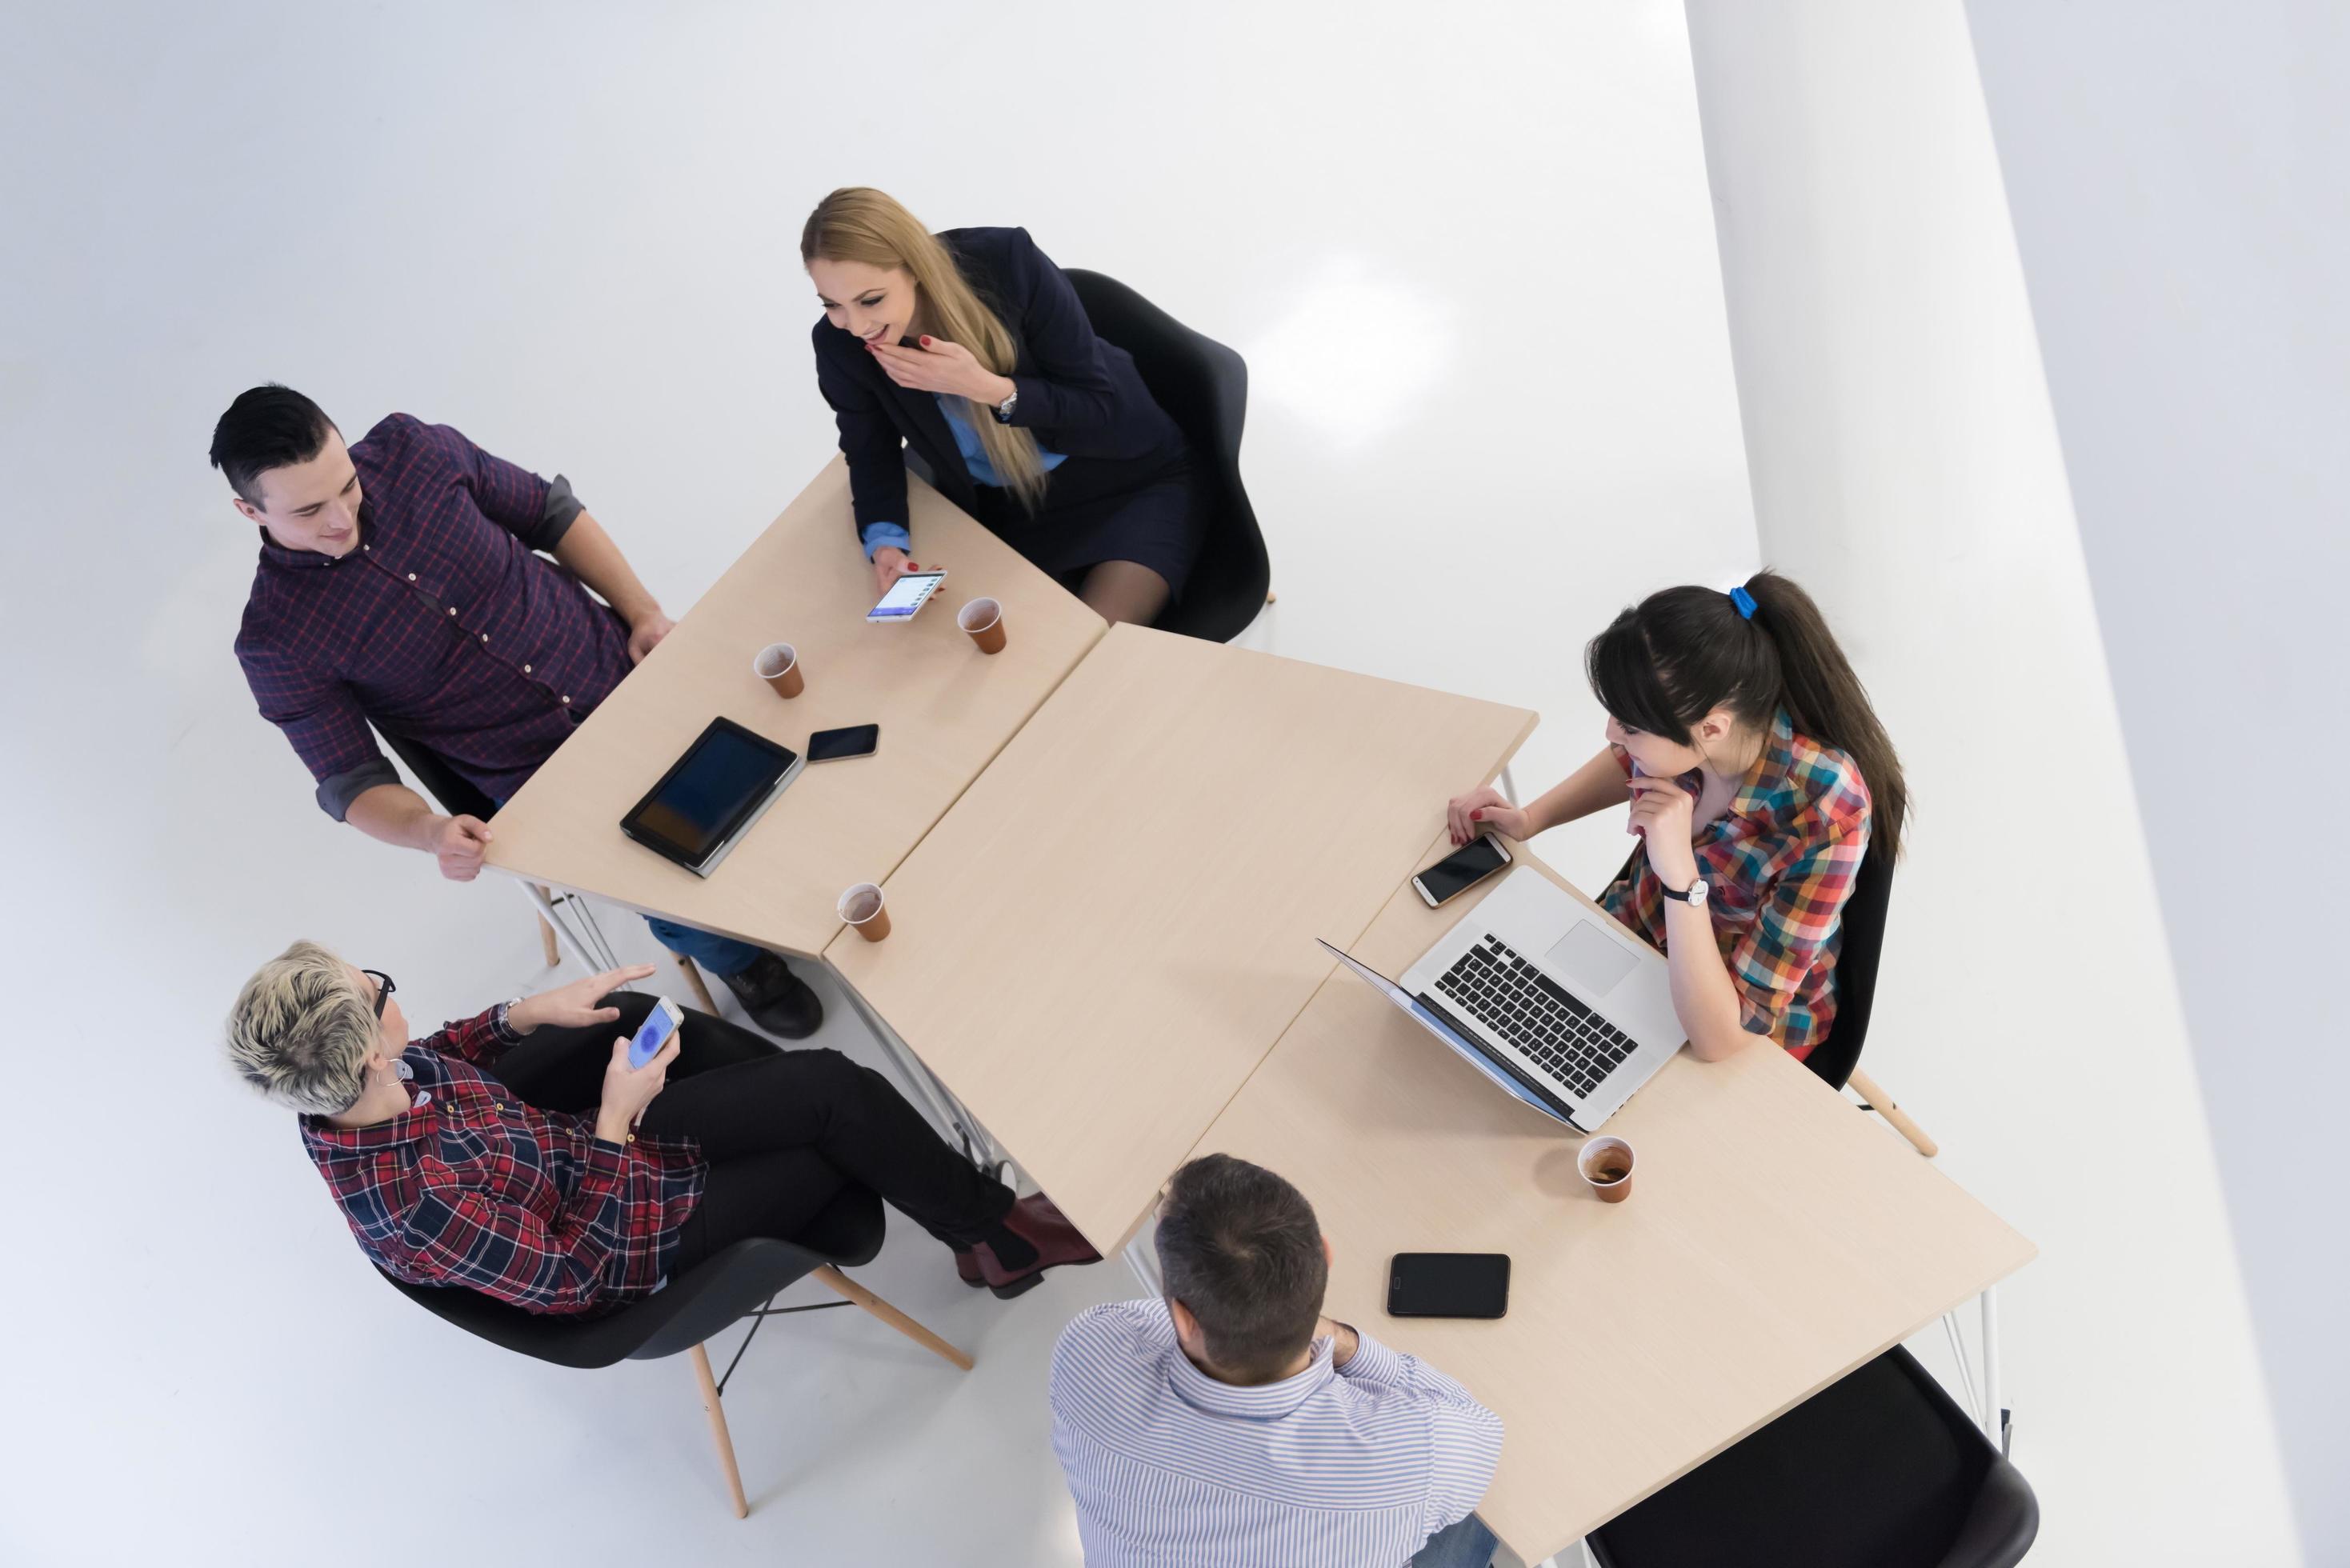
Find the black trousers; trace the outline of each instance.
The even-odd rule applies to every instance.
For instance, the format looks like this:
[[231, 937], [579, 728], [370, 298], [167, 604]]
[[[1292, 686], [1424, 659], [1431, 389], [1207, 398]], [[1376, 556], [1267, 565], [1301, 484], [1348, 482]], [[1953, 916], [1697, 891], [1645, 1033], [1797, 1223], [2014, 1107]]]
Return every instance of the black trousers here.
[[[987, 1240], [1015, 1200], [1014, 1191], [963, 1160], [883, 1076], [831, 1050], [784, 1050], [725, 1020], [687, 1009], [677, 1059], [639, 1127], [646, 1135], [695, 1139], [710, 1165], [704, 1196], [683, 1227], [670, 1272], [678, 1275], [733, 1242], [750, 1238], [793, 1239], [850, 1183], [871, 1189], [951, 1247]], [[614, 1039], [634, 1033], [652, 1007], [650, 995], [616, 992], [603, 1004], [619, 1008], [619, 1020], [586, 1028], [542, 1027], [506, 1052], [493, 1073], [523, 1100], [544, 1110], [588, 1113], [598, 1106]]]

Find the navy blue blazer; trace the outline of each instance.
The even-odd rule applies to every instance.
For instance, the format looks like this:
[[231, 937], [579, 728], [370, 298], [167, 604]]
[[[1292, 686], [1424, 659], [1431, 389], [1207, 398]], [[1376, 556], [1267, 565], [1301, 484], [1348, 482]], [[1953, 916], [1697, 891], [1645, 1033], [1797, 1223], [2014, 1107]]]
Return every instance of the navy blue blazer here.
[[[1043, 448], [1072, 457], [1163, 464], [1183, 447], [1180, 429], [1152, 399], [1128, 353], [1097, 336], [1069, 280], [1021, 228], [962, 228], [939, 233], [964, 277], [1010, 331], [1016, 344], [1014, 426], [1030, 429]], [[872, 522], [909, 524], [903, 441], [924, 457], [941, 493], [967, 512], [975, 510], [976, 488], [933, 394], [899, 388], [890, 380], [857, 336], [819, 317], [812, 332], [820, 390], [836, 413], [839, 446], [849, 466], [857, 536]]]

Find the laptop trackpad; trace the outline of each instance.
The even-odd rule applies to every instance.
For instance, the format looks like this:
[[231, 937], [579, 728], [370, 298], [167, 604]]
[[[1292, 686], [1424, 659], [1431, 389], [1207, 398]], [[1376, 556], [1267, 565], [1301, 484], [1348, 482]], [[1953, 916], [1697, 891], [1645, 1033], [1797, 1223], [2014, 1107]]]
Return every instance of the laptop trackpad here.
[[1580, 921], [1544, 955], [1543, 965], [1564, 980], [1571, 988], [1589, 1001], [1604, 997], [1637, 966], [1638, 959], [1611, 940], [1590, 920]]

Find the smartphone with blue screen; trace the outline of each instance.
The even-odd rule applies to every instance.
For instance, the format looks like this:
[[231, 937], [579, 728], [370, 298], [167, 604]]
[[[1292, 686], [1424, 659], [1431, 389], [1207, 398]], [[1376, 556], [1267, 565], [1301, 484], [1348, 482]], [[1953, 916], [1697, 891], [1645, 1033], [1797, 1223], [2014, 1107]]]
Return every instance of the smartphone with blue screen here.
[[675, 1034], [682, 1021], [681, 1010], [669, 998], [659, 998], [630, 1042], [629, 1058], [631, 1068], [642, 1068], [657, 1055]]

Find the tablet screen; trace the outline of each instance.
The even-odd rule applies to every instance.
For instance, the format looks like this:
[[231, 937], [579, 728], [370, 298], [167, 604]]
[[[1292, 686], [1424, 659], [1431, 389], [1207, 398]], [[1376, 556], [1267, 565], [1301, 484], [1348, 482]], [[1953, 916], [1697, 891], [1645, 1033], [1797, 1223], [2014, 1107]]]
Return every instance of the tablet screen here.
[[623, 828], [691, 864], [703, 861], [771, 791], [795, 758], [794, 753], [723, 719], [714, 721], [656, 788], [623, 821]]

